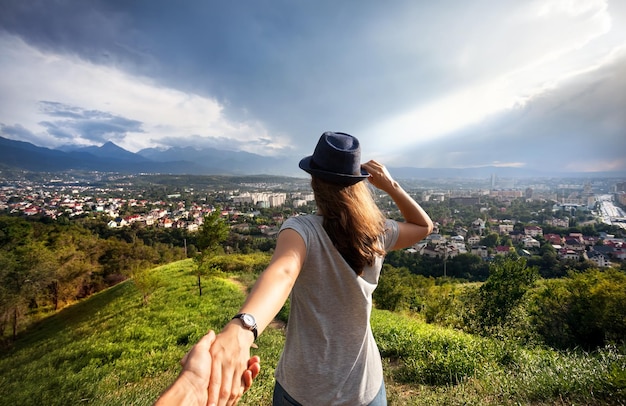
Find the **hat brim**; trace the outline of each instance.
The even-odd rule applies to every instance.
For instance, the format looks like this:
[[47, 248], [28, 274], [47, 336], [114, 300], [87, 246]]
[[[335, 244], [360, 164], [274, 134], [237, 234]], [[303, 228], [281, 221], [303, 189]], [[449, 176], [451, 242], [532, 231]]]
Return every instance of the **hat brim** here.
[[357, 175], [351, 174], [346, 174], [331, 172], [311, 167], [312, 156], [307, 156], [299, 161], [299, 167], [303, 170], [310, 174], [318, 177], [329, 182], [336, 183], [347, 186], [355, 184], [369, 177], [369, 173], [362, 168], [361, 169], [361, 174]]

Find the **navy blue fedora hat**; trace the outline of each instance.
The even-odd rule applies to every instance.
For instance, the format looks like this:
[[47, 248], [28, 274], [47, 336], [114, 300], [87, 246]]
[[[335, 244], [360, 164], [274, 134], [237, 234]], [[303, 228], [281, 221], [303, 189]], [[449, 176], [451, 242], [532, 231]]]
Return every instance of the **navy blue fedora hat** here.
[[304, 158], [299, 162], [299, 167], [312, 175], [329, 182], [347, 186], [355, 184], [369, 177], [369, 174], [361, 168], [360, 158], [361, 154], [360, 144], [357, 138], [349, 134], [338, 132], [324, 132], [321, 136], [315, 148], [313, 155]]

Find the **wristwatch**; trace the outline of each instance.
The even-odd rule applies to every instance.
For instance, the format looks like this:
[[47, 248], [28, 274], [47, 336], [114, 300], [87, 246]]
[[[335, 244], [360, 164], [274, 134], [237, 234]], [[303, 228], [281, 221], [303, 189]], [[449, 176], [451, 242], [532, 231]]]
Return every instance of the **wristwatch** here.
[[245, 313], [239, 313], [233, 317], [233, 320], [237, 318], [241, 320], [242, 324], [243, 327], [253, 332], [254, 336], [254, 340], [256, 340], [258, 335], [257, 326], [255, 319], [251, 314]]

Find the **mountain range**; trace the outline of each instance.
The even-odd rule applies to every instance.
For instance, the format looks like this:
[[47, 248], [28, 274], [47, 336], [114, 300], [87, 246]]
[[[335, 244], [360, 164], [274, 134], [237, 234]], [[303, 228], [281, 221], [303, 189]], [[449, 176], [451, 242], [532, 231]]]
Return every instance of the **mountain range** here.
[[[175, 147], [164, 150], [153, 148], [144, 149], [134, 153], [121, 148], [112, 142], [108, 142], [101, 146], [81, 146], [69, 145], [56, 149], [40, 147], [30, 143], [0, 137], [0, 168], [25, 170], [35, 172], [59, 172], [71, 170], [81, 170], [107, 172], [116, 172], [126, 174], [149, 173], [205, 175], [275, 175], [305, 177], [304, 173], [298, 169], [298, 160], [302, 157], [284, 158], [274, 158], [246, 152], [220, 150], [212, 148], [196, 149], [189, 147]], [[414, 168], [410, 167], [390, 168], [394, 176], [399, 179], [472, 178], [488, 178], [494, 175], [502, 177], [596, 177], [625, 177], [626, 173], [621, 172], [583, 173], [547, 173], [536, 170], [520, 168], [486, 166], [477, 168]]]
[[141, 150], [135, 153], [126, 150], [109, 141], [100, 147], [94, 146], [87, 147], [68, 145], [55, 149], [36, 146], [30, 143], [0, 137], [0, 167], [38, 172], [57, 172], [71, 170], [79, 170], [126, 173], [154, 173], [208, 175], [209, 174], [234, 175], [262, 174], [291, 176], [298, 175], [293, 168], [297, 168], [297, 161], [290, 162], [245, 152], [226, 151], [210, 148], [199, 150], [189, 147], [179, 147], [162, 150], [153, 148]]

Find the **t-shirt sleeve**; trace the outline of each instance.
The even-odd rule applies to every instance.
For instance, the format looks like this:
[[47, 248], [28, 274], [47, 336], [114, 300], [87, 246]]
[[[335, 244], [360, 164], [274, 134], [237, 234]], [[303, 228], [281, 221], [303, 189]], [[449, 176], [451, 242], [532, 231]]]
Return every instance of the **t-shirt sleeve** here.
[[396, 244], [399, 234], [399, 230], [398, 223], [394, 220], [387, 219], [385, 224], [385, 228], [383, 238], [384, 250], [388, 251]]
[[306, 247], [308, 247], [309, 235], [309, 228], [305, 227], [302, 221], [297, 217], [289, 217], [283, 224], [280, 229], [280, 233], [281, 232], [286, 229], [292, 229], [298, 233], [303, 239]]

